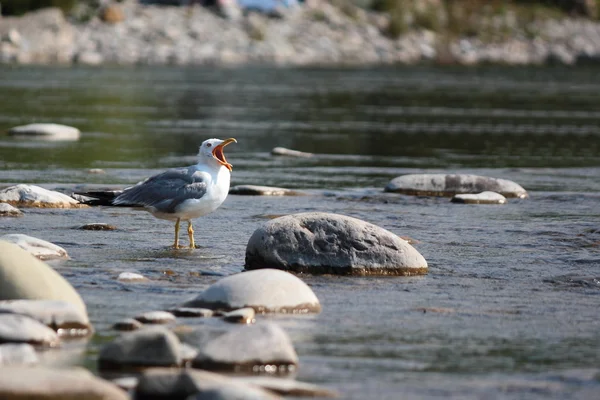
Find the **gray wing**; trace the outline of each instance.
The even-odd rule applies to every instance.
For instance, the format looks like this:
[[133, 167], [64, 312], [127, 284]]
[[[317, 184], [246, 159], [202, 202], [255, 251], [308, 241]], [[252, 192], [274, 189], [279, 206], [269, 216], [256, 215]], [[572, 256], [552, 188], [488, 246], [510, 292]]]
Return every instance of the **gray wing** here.
[[161, 212], [167, 213], [171, 213], [175, 212], [176, 207], [184, 201], [190, 199], [198, 199], [205, 195], [207, 190], [207, 184], [203, 179], [202, 174], [195, 171], [193, 167], [172, 169], [157, 175], [153, 176], [138, 184], [126, 190], [112, 201], [114, 205], [139, 205], [147, 207], [152, 207]]

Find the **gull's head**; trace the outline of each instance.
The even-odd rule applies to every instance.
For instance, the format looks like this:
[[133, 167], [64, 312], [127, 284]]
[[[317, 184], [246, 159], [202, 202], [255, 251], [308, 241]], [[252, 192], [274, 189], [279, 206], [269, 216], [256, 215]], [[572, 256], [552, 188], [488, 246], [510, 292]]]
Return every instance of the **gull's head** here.
[[205, 156], [207, 160], [216, 161], [220, 165], [224, 166], [230, 171], [232, 171], [232, 165], [229, 163], [227, 161], [224, 154], [224, 147], [231, 143], [237, 143], [236, 139], [232, 138], [229, 138], [224, 140], [218, 139], [208, 139], [203, 142], [200, 147], [199, 151], [199, 155], [202, 161]]

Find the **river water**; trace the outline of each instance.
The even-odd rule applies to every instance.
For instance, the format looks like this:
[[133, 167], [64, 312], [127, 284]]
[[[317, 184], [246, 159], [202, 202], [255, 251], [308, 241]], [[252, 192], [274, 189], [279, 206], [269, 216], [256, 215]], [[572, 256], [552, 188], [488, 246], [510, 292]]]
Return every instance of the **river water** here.
[[[98, 347], [116, 335], [109, 327], [117, 320], [144, 311], [164, 309], [194, 296], [220, 277], [242, 271], [246, 244], [254, 229], [275, 216], [307, 211], [328, 211], [360, 218], [412, 239], [429, 264], [430, 274], [420, 277], [336, 277], [302, 276], [320, 298], [324, 312], [315, 316], [270, 316], [289, 332], [301, 360], [298, 378], [338, 390], [344, 399], [526, 398], [553, 399], [600, 399], [600, 74], [597, 69], [533, 68], [461, 68], [419, 67], [370, 70], [158, 68], [45, 68], [20, 66], [0, 68], [0, 130], [30, 122], [53, 122], [76, 126], [84, 132], [78, 142], [50, 142], [0, 137], [0, 186], [32, 182], [50, 188], [119, 187], [133, 183], [166, 168], [193, 164], [200, 141], [210, 137], [236, 137], [239, 143], [227, 147], [228, 160], [234, 165], [232, 184], [270, 185], [305, 190], [310, 196], [276, 197], [229, 196], [220, 210], [195, 222], [198, 251], [170, 250], [173, 226], [142, 211], [125, 208], [55, 209], [27, 209], [24, 218], [0, 219], [1, 233], [26, 233], [66, 247], [72, 260], [51, 263], [84, 297], [97, 332], [84, 350], [76, 349], [66, 362], [82, 364], [94, 370]], [[426, 198], [383, 193], [382, 188], [398, 174], [433, 173], [475, 173], [517, 181], [530, 192], [529, 200], [509, 199], [507, 206], [452, 205], [447, 198]], [[310, 159], [282, 158], [269, 155], [276, 145], [320, 154]], [[122, 284], [115, 279], [123, 271], [137, 271], [151, 279], [148, 283]], [[116, 231], [82, 231], [75, 228], [94, 221], [117, 225]], [[217, 332], [225, 328], [215, 321], [182, 321], [203, 330]], [[102, 168], [106, 174], [88, 174], [89, 168]]]

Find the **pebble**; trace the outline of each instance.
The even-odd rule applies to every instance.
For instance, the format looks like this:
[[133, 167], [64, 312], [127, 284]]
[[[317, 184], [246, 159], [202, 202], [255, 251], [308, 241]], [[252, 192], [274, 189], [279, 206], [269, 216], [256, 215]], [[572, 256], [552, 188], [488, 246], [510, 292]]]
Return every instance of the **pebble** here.
[[199, 349], [198, 355], [192, 362], [192, 367], [207, 370], [218, 371], [276, 374], [287, 374], [296, 370], [298, 365], [298, 358], [290, 338], [284, 330], [272, 322], [268, 321], [258, 324], [238, 327], [210, 341]]
[[18, 209], [7, 203], [0, 203], [0, 217], [19, 217], [23, 215], [23, 213]]
[[13, 243], [25, 250], [35, 257], [41, 260], [60, 259], [68, 259], [69, 257], [66, 250], [61, 247], [44, 240], [22, 234], [9, 234], [7, 235], [0, 236], [0, 240], [6, 242]]
[[21, 185], [12, 186], [0, 191], [0, 202], [4, 202], [14, 206], [48, 208], [72, 208], [85, 207], [73, 198], [61, 193], [55, 191], [51, 191], [34, 185], [20, 184]]
[[118, 281], [123, 282], [142, 282], [149, 281], [149, 279], [140, 274], [131, 272], [121, 272], [117, 278]]
[[451, 198], [451, 202], [455, 203], [472, 204], [506, 204], [506, 198], [502, 195], [498, 193], [487, 191], [476, 194], [458, 194]]
[[462, 174], [458, 175], [448, 174], [407, 174], [392, 179], [385, 188], [385, 192], [394, 192], [408, 195], [429, 196], [453, 196], [456, 194], [478, 193], [486, 191], [491, 191], [501, 194], [506, 197], [521, 198], [527, 198], [528, 195], [525, 189], [516, 183], [508, 180], [475, 175]]
[[26, 343], [37, 346], [48, 347], [57, 347], [60, 342], [59, 338], [56, 332], [45, 325], [30, 317], [23, 315], [8, 313], [2, 313], [0, 316], [0, 343]]
[[0, 241], [0, 300], [59, 300], [72, 304], [82, 312], [87, 314], [86, 306], [80, 296], [71, 285], [59, 273], [18, 246], [9, 242]]
[[181, 307], [178, 307], [167, 310], [172, 314], [177, 317], [201, 317], [203, 318], [212, 317], [214, 313], [212, 310], [205, 308]]
[[112, 231], [117, 229], [117, 227], [113, 225], [105, 223], [88, 223], [78, 228], [82, 230], [104, 231]]
[[172, 323], [176, 321], [176, 317], [169, 312], [163, 311], [150, 311], [152, 312], [147, 312], [143, 314], [136, 316], [135, 319], [142, 323], [147, 324], [167, 324]]
[[126, 318], [128, 319], [124, 319], [117, 322], [113, 325], [113, 329], [120, 331], [133, 331], [139, 329], [143, 327], [143, 324], [135, 319], [131, 318]]
[[72, 368], [68, 369], [60, 368], [17, 366], [2, 368], [0, 375], [0, 399], [11, 400], [29, 399], [50, 400], [73, 400], [77, 399], [94, 400], [129, 400], [129, 396], [116, 386], [109, 382], [96, 377], [82, 368]]
[[311, 212], [285, 216], [271, 220], [255, 231], [249, 240], [246, 250], [245, 269], [276, 268], [302, 273], [350, 275], [400, 275], [405, 276], [426, 274], [428, 270], [427, 262], [419, 252], [407, 242], [396, 235], [380, 227], [358, 219], [338, 214]]
[[145, 328], [131, 332], [121, 334], [114, 341], [103, 346], [98, 357], [98, 366], [100, 370], [123, 370], [157, 366], [172, 367], [178, 367], [182, 365], [183, 361], [181, 345], [180, 341], [174, 333], [163, 327], [159, 326]]
[[294, 157], [309, 158], [314, 156], [314, 154], [285, 148], [283, 147], [276, 147], [271, 150], [271, 154], [277, 156], [287, 156]]
[[245, 195], [268, 196], [295, 196], [302, 195], [303, 193], [289, 189], [277, 187], [264, 186], [246, 185], [238, 185], [230, 188], [229, 195]]
[[273, 269], [260, 269], [262, 270], [244, 272], [223, 278], [216, 282], [195, 298], [185, 303], [183, 307], [201, 307], [216, 310], [224, 310], [229, 311], [249, 307], [253, 308], [257, 313], [317, 313], [321, 311], [321, 305], [311, 288], [299, 278], [287, 272]]
[[223, 319], [227, 322], [237, 323], [244, 324], [251, 324], [255, 322], [255, 313], [254, 309], [250, 307], [246, 307], [223, 314]]
[[15, 344], [9, 343], [11, 344], [0, 344], [0, 368], [13, 365], [33, 365], [39, 363], [39, 359], [32, 345], [25, 343]]
[[37, 137], [42, 137], [54, 140], [77, 140], [80, 136], [80, 130], [76, 128], [64, 125], [49, 123], [35, 123], [33, 124], [24, 125], [11, 128], [8, 132], [9, 135], [14, 136]]

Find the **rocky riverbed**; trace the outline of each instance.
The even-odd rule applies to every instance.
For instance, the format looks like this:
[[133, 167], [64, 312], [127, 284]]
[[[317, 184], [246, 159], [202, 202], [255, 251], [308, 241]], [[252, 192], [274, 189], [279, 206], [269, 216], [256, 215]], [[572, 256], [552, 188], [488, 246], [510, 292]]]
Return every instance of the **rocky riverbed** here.
[[112, 11], [100, 12], [84, 22], [66, 16], [58, 9], [39, 10], [20, 17], [1, 17], [0, 22], [0, 63], [43, 64], [134, 65], [138, 64], [165, 65], [238, 65], [249, 64], [295, 66], [318, 65], [381, 65], [432, 62], [468, 64], [490, 63], [511, 64], [541, 64], [549, 62], [570, 64], [600, 60], [600, 23], [591, 19], [564, 17], [533, 19], [525, 23], [511, 12], [481, 19], [487, 22], [477, 29], [489, 29], [474, 35], [468, 33], [451, 35], [432, 26], [428, 29], [414, 25], [394, 39], [389, 33], [392, 18], [389, 14], [372, 12], [346, 4], [338, 7], [328, 2], [315, 0], [279, 13], [277, 17], [256, 13], [245, 13], [235, 7], [212, 9], [200, 6], [166, 6], [144, 5], [132, 0], [112, 5]]

